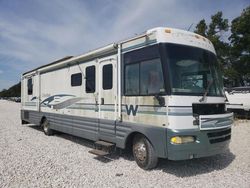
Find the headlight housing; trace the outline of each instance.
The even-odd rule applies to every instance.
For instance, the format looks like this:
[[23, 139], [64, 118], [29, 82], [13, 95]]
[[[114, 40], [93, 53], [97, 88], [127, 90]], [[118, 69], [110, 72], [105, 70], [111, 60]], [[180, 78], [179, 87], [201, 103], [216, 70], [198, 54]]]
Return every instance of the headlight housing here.
[[171, 138], [171, 143], [174, 144], [178, 144], [191, 143], [196, 141], [196, 138], [193, 136], [175, 136]]

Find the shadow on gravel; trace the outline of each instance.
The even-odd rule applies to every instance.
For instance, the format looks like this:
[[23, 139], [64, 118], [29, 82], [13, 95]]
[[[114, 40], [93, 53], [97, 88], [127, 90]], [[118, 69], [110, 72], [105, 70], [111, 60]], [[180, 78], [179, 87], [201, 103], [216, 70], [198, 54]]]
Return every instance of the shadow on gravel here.
[[[118, 160], [119, 158], [123, 158], [123, 159], [132, 161], [134, 160], [131, 152], [129, 152], [122, 150], [118, 148], [115, 151], [107, 156], [103, 157], [92, 155], [95, 157], [93, 157], [94, 159], [104, 163], [108, 163], [114, 161], [114, 160]], [[75, 143], [89, 148], [89, 150], [93, 149], [95, 148], [94, 141], [93, 141], [79, 137], [59, 132], [58, 132], [54, 135], [61, 138], [66, 139]]]
[[39, 125], [31, 124], [27, 124], [27, 128], [28, 127], [32, 128], [36, 130], [42, 131], [41, 127]]
[[[154, 170], [159, 170], [167, 173], [172, 174], [178, 177], [188, 177], [197, 175], [201, 174], [205, 174], [217, 170], [221, 170], [225, 168], [232, 163], [236, 156], [228, 150], [221, 154], [209, 157], [189, 160], [177, 161], [172, 161], [165, 159], [159, 159], [158, 167]], [[122, 158], [129, 161], [134, 161], [133, 156], [131, 151], [118, 149], [113, 153], [105, 157], [99, 157], [97, 156], [92, 158], [100, 161], [104, 163], [108, 163], [118, 159]], [[89, 150], [94, 149], [94, 143], [93, 141], [78, 137], [63, 133], [57, 131], [54, 136], [69, 140], [75, 143], [89, 148]], [[32, 128], [37, 130], [42, 131], [41, 127], [31, 124], [27, 125]]]
[[201, 174], [205, 174], [216, 170], [221, 170], [225, 168], [232, 163], [235, 158], [235, 155], [228, 150], [224, 153], [217, 155], [209, 157], [196, 159], [181, 161], [171, 161], [163, 159], [160, 160], [158, 166], [156, 170], [162, 170], [162, 171], [167, 173], [172, 174], [178, 177], [188, 177], [197, 175]]

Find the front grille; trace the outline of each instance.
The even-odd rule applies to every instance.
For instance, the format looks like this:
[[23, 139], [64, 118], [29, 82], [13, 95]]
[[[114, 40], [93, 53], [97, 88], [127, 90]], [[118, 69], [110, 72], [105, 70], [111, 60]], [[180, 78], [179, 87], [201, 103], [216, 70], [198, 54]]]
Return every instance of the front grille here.
[[231, 129], [226, 129], [228, 130], [219, 131], [215, 132], [207, 133], [207, 135], [209, 139], [210, 144], [213, 144], [226, 141], [231, 139]]
[[212, 137], [217, 137], [227, 135], [231, 133], [231, 129], [229, 129], [227, 130], [218, 132], [214, 132], [210, 133], [207, 134], [209, 138]]
[[197, 103], [199, 104], [193, 103], [195, 104], [192, 104], [193, 111], [193, 115], [195, 116], [200, 115], [207, 115], [220, 114], [224, 114], [225, 112], [225, 105], [224, 103], [220, 104], [221, 103], [215, 104], [203, 104]]
[[211, 144], [227, 141], [225, 140], [230, 140], [231, 139], [231, 135], [228, 135], [228, 136], [220, 138], [215, 139], [211, 139], [210, 142]]

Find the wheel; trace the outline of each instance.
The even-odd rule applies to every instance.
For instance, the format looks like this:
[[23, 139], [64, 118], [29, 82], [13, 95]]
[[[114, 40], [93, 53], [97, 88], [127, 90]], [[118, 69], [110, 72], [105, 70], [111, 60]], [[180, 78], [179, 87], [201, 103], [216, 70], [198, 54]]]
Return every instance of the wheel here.
[[53, 130], [49, 128], [49, 121], [46, 119], [45, 118], [41, 125], [43, 130], [46, 136], [47, 135], [48, 136], [53, 135]]
[[139, 167], [146, 170], [152, 169], [156, 167], [158, 162], [158, 157], [157, 157], [153, 147], [152, 145], [146, 137], [138, 134], [138, 135], [135, 136], [133, 142], [133, 155]]

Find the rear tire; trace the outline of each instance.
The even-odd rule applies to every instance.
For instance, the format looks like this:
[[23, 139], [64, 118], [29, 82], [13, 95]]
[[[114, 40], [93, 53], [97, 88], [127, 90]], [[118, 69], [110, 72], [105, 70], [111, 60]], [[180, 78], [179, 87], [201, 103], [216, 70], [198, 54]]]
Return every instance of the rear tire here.
[[145, 136], [139, 134], [135, 136], [133, 142], [133, 155], [135, 159], [138, 166], [145, 170], [149, 170], [154, 168], [156, 167], [158, 162], [158, 158], [151, 143], [149, 141]]
[[45, 135], [49, 136], [53, 135], [54, 131], [51, 129], [50, 129], [49, 125], [49, 121], [46, 119], [44, 119], [41, 125], [44, 133]]

